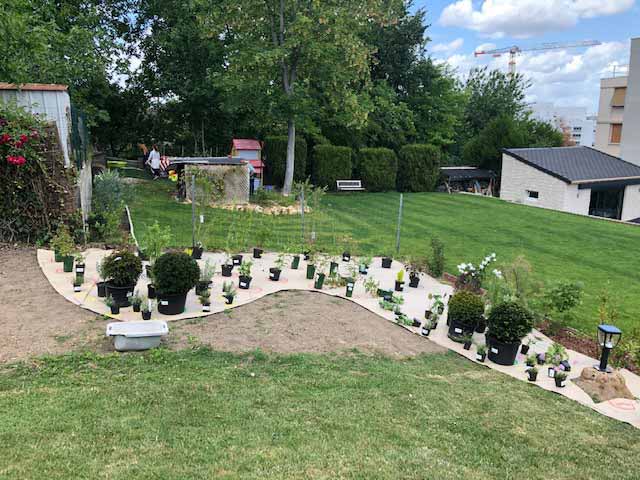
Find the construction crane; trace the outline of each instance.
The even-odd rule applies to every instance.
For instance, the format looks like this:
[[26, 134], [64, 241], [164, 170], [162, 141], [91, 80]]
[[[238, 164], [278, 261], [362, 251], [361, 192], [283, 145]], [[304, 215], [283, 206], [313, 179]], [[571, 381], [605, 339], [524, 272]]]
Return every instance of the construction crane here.
[[601, 41], [588, 40], [577, 42], [565, 42], [545, 43], [535, 46], [522, 48], [518, 46], [514, 46], [490, 50], [478, 51], [474, 52], [474, 56], [477, 57], [481, 55], [491, 55], [494, 57], [500, 57], [504, 54], [508, 53], [510, 55], [509, 66], [509, 73], [515, 74], [516, 70], [516, 56], [522, 52], [550, 50], [585, 47], [600, 45]]

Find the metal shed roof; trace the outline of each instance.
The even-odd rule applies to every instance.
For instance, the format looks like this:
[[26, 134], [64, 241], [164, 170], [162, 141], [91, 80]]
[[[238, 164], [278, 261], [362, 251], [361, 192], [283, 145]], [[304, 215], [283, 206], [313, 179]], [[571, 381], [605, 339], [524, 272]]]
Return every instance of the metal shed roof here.
[[233, 148], [237, 150], [261, 150], [261, 145], [259, 141], [254, 139], [233, 139]]
[[601, 181], [608, 181], [634, 179], [640, 178], [640, 166], [633, 164], [590, 147], [580, 146], [568, 147], [528, 148], [503, 149], [503, 152], [524, 163], [568, 183], [585, 183]]
[[490, 170], [482, 169], [474, 167], [462, 166], [458, 167], [441, 167], [441, 173], [448, 178], [449, 181], [485, 180], [489, 180], [495, 177], [495, 174]]

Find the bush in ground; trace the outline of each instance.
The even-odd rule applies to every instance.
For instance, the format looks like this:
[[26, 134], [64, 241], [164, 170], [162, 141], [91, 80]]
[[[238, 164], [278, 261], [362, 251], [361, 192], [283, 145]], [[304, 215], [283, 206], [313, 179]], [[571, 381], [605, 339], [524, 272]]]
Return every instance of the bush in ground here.
[[[279, 187], [283, 186], [286, 169], [287, 141], [287, 136], [269, 136], [265, 138], [264, 149], [265, 177], [265, 183]], [[295, 149], [294, 172], [294, 181], [300, 181], [306, 179], [307, 148], [307, 144], [304, 138], [296, 135]]]
[[357, 166], [364, 187], [371, 192], [394, 190], [396, 187], [396, 180], [398, 164], [397, 157], [394, 151], [386, 148], [364, 148], [359, 151]]
[[154, 285], [157, 291], [162, 294], [169, 295], [183, 294], [187, 292], [196, 285], [200, 277], [200, 269], [196, 261], [189, 255], [183, 252], [171, 252], [161, 255], [155, 262], [153, 268]]
[[456, 322], [462, 325], [464, 331], [473, 331], [477, 325], [483, 322], [484, 303], [481, 297], [468, 291], [461, 290], [455, 293], [450, 299], [448, 307], [448, 319], [452, 322]]
[[128, 251], [116, 251], [104, 259], [102, 263], [102, 269], [104, 278], [109, 280], [115, 287], [123, 287], [135, 285], [142, 272], [142, 263], [139, 257]]
[[313, 152], [314, 178], [314, 183], [320, 187], [327, 187], [332, 190], [336, 190], [336, 180], [347, 180], [352, 178], [352, 153], [351, 148], [324, 144], [314, 146]]
[[533, 327], [534, 318], [530, 311], [519, 303], [511, 301], [498, 304], [492, 308], [488, 318], [488, 335], [503, 343], [514, 343], [518, 342], [530, 332]]
[[428, 144], [415, 144], [411, 145], [406, 145], [400, 149], [398, 164], [398, 187], [400, 191], [422, 192], [435, 190], [440, 174], [440, 166], [442, 162], [442, 151], [438, 147]]
[[429, 273], [433, 276], [437, 278], [441, 277], [444, 272], [445, 259], [444, 252], [444, 243], [437, 238], [432, 238], [431, 243], [432, 251], [432, 255], [430, 259], [428, 264], [429, 268]]

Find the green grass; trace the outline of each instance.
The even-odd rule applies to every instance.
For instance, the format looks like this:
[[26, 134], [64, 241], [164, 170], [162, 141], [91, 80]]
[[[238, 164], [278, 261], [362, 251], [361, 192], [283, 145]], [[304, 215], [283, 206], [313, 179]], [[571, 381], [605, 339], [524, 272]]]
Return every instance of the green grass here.
[[423, 356], [404, 361], [358, 355], [326, 356], [312, 355], [280, 356], [260, 354], [239, 356], [200, 349], [174, 353], [158, 349], [145, 355], [75, 356], [62, 357], [0, 368], [0, 476], [4, 479], [46, 478], [53, 479], [237, 478], [250, 479], [278, 478], [435, 479], [635, 479], [640, 469], [640, 444], [637, 430], [556, 395], [459, 358], [454, 353]]
[[[456, 273], [456, 265], [464, 261], [478, 262], [488, 253], [495, 252], [500, 262], [509, 262], [523, 254], [532, 265], [537, 279], [549, 282], [560, 280], [582, 281], [585, 287], [585, 300], [578, 310], [573, 326], [592, 335], [598, 322], [598, 296], [607, 285], [615, 299], [620, 311], [619, 326], [624, 330], [636, 328], [640, 310], [640, 273], [637, 256], [640, 239], [640, 227], [627, 225], [508, 203], [490, 198], [432, 193], [406, 194], [402, 228], [401, 255], [430, 254], [430, 237], [439, 237], [445, 244], [446, 266], [449, 272]], [[331, 195], [325, 197], [322, 215], [306, 215], [307, 227], [315, 220], [319, 247], [325, 251], [342, 252], [343, 246], [336, 238], [348, 233], [358, 241], [358, 252], [380, 255], [394, 248], [399, 195], [395, 193]], [[178, 204], [172, 200], [173, 185], [168, 182], [149, 182], [137, 186], [131, 207], [138, 236], [144, 240], [144, 228], [155, 220], [172, 228], [177, 246], [191, 245], [191, 206]], [[236, 218], [235, 231], [251, 222], [256, 225], [260, 216], [209, 208], [204, 241], [208, 249], [224, 248], [231, 220]], [[289, 240], [300, 238], [300, 216], [262, 219], [272, 233], [266, 247], [276, 249]], [[236, 246], [250, 247], [254, 244], [253, 228], [243, 241], [236, 241]]]

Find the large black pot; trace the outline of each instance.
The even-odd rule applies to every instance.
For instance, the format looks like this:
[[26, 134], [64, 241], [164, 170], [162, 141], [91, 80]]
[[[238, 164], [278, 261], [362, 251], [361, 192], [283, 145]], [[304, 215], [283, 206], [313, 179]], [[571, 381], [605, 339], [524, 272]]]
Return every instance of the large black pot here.
[[388, 257], [383, 257], [381, 261], [382, 267], [383, 268], [387, 268], [387, 269], [391, 268], [392, 262], [392, 258]]
[[252, 278], [253, 277], [247, 276], [243, 275], [239, 276], [239, 288], [242, 289], [249, 289]]
[[486, 340], [487, 340], [488, 358], [496, 364], [510, 366], [514, 364], [520, 346], [520, 342], [507, 343], [501, 342], [489, 335], [487, 335]]
[[449, 325], [448, 335], [452, 340], [457, 341], [462, 341], [464, 337], [472, 334], [474, 329], [469, 329], [467, 326], [460, 322], [454, 320], [450, 320]]
[[106, 284], [106, 295], [111, 296], [119, 307], [130, 307], [130, 297], [134, 294], [135, 285], [120, 287], [112, 285], [109, 281]]
[[231, 277], [232, 275], [233, 268], [233, 264], [223, 264], [222, 267], [222, 276], [225, 277]]
[[157, 294], [158, 300], [158, 312], [167, 315], [176, 315], [180, 314], [184, 312], [185, 308], [187, 293], [167, 295], [168, 294], [162, 294], [158, 292]]
[[208, 289], [209, 289], [212, 284], [212, 281], [199, 281], [196, 285], [195, 293], [199, 296], [203, 293]]
[[192, 255], [192, 258], [197, 260], [202, 258], [203, 250], [203, 248], [201, 247], [193, 247], [191, 257]]
[[102, 282], [97, 282], [97, 294], [99, 298], [105, 298], [106, 296], [106, 282], [100, 281]]

